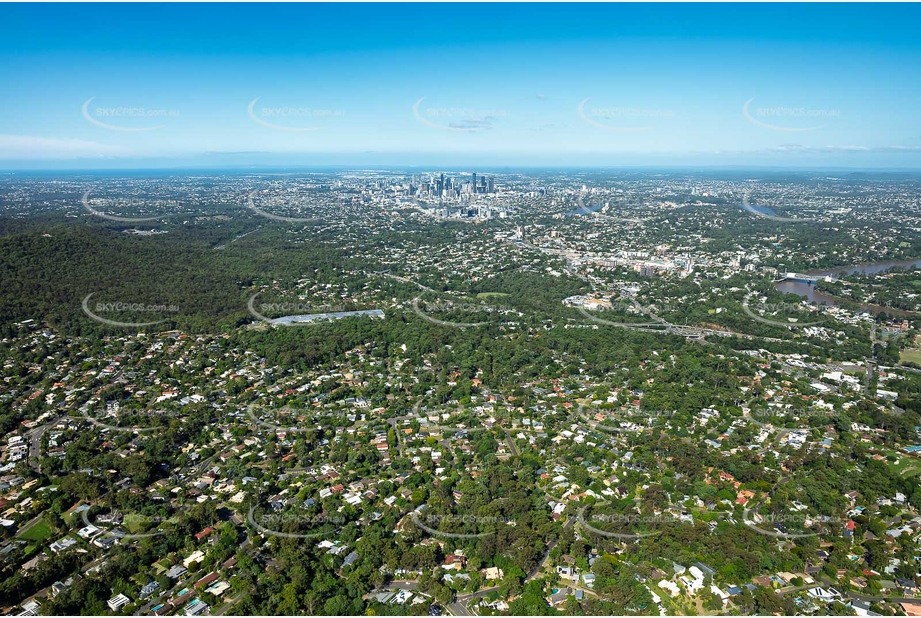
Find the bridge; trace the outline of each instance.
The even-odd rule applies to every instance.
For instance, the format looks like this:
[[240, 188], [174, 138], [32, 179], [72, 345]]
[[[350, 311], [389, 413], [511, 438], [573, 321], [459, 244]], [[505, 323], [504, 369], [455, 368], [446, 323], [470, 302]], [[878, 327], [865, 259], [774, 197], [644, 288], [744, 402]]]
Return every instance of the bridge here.
[[813, 285], [820, 280], [832, 281], [834, 279], [830, 276], [814, 275], [806, 275], [793, 272], [788, 272], [781, 278], [775, 281], [776, 284], [785, 281], [792, 281], [805, 283]]

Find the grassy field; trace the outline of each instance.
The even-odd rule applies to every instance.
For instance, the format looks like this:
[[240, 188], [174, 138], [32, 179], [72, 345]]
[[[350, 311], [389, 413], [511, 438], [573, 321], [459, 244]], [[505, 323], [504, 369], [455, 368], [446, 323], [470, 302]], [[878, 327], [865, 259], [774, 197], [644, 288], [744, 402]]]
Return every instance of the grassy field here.
[[885, 454], [891, 456], [898, 458], [897, 462], [886, 460], [887, 464], [894, 473], [902, 477], [912, 477], [921, 474], [921, 459], [888, 449], [883, 449]]
[[905, 349], [900, 352], [900, 362], [912, 362], [921, 365], [921, 349]]
[[49, 525], [43, 520], [39, 520], [38, 522], [19, 535], [19, 538], [40, 543], [51, 536], [52, 536], [53, 532]]
[[476, 295], [476, 297], [482, 299], [482, 298], [501, 297], [510, 296], [506, 293], [492, 292], [481, 292]]
[[125, 521], [122, 527], [130, 534], [139, 534], [148, 532], [148, 528], [152, 527], [150, 523], [142, 517], [134, 516], [125, 517]]
[[918, 475], [921, 471], [921, 462], [914, 458], [904, 457], [896, 464], [890, 463], [890, 467], [902, 477], [909, 477]]

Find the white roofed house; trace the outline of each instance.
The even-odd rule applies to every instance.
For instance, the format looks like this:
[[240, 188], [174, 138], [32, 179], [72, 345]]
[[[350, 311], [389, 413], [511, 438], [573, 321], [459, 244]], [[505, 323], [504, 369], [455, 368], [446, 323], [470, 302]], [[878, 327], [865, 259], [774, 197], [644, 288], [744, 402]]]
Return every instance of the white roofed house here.
[[34, 600], [30, 600], [22, 604], [23, 611], [16, 615], [20, 616], [38, 616], [40, 605], [38, 601]]
[[117, 611], [121, 608], [130, 603], [131, 601], [128, 597], [123, 594], [119, 593], [107, 601], [107, 604], [112, 611]]
[[714, 584], [711, 584], [710, 591], [714, 596], [719, 597], [723, 605], [726, 606], [728, 603], [730, 595], [724, 591]]
[[688, 575], [682, 575], [679, 579], [685, 586], [687, 589], [689, 594], [694, 595], [703, 588], [704, 582], [704, 576], [702, 571], [696, 566], [693, 566], [688, 569]]
[[58, 553], [67, 549], [71, 547], [77, 543], [76, 539], [69, 537], [65, 537], [51, 544], [49, 547], [53, 552]]
[[673, 598], [679, 595], [680, 591], [679, 587], [673, 582], [666, 579], [661, 579], [658, 584], [658, 587], [668, 591]]

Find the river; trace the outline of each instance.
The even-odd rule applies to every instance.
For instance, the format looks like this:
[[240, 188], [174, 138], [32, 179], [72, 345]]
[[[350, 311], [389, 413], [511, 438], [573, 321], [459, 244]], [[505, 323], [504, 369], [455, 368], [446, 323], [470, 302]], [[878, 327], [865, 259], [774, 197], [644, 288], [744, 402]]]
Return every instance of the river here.
[[[823, 277], [831, 275], [846, 275], [859, 273], [866, 274], [873, 274], [887, 271], [895, 267], [909, 268], [914, 267], [921, 267], [921, 260], [901, 260], [837, 267], [826, 270], [816, 270], [803, 273], [810, 276]], [[816, 304], [826, 304], [830, 306], [837, 306], [839, 301], [836, 297], [817, 291], [815, 287], [806, 283], [790, 281], [783, 281], [775, 284], [775, 288], [780, 292], [797, 294]], [[916, 315], [912, 313], [878, 305], [866, 304], [860, 304], [860, 310], [875, 314], [882, 312], [894, 315], [907, 316]]]

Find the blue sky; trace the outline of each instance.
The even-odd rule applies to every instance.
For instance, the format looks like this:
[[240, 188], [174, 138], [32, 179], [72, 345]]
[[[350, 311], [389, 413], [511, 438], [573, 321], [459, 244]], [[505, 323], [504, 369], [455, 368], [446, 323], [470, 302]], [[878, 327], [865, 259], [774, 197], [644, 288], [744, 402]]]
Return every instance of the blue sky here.
[[913, 5], [815, 4], [674, 5], [668, 4], [312, 4], [290, 5], [104, 4], [6, 5], [0, 7], [6, 28], [0, 40], [0, 168], [79, 168], [205, 165], [436, 165], [729, 166], [921, 168], [921, 7]]

